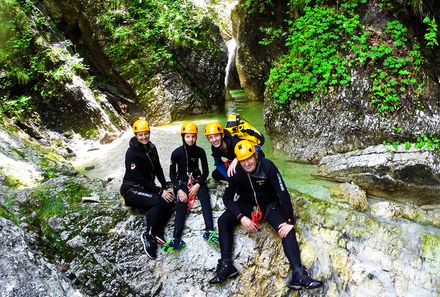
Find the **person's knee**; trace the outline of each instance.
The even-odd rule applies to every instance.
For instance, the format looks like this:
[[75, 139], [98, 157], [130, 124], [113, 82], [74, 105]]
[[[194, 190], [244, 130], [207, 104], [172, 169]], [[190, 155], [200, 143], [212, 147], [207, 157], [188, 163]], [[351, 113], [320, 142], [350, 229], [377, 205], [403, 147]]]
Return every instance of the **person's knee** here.
[[226, 229], [228, 230], [233, 228], [234, 222], [236, 220], [234, 216], [231, 214], [227, 212], [225, 212], [219, 217], [218, 222], [218, 228], [221, 229]]

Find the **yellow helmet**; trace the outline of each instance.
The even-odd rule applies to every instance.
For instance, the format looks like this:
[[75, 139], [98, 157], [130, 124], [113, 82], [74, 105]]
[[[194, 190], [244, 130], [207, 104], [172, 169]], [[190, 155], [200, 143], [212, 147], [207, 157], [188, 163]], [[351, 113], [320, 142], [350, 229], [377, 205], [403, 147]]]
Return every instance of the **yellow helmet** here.
[[256, 153], [255, 147], [254, 146], [250, 141], [246, 140], [240, 140], [236, 145], [234, 149], [234, 152], [238, 161], [241, 161], [246, 159], [250, 157]]
[[134, 122], [132, 128], [134, 133], [143, 132], [148, 132], [150, 131], [150, 127], [149, 126], [148, 121], [140, 119]]
[[210, 122], [212, 123], [208, 123], [205, 128], [205, 134], [206, 136], [216, 134], [223, 134], [224, 131], [222, 125], [218, 122]]
[[198, 128], [196, 124], [192, 122], [186, 122], [182, 124], [181, 129], [181, 134], [193, 133], [196, 134], [198, 133]]

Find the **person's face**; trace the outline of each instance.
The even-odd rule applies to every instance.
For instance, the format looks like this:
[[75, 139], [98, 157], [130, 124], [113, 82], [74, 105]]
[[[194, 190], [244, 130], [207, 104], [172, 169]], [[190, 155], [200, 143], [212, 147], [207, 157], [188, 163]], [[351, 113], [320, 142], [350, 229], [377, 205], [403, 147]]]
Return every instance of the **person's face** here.
[[197, 134], [191, 133], [188, 133], [184, 134], [184, 139], [185, 143], [189, 146], [191, 146], [195, 144], [197, 139]]
[[241, 166], [245, 171], [245, 172], [250, 173], [254, 171], [255, 171], [257, 164], [257, 158], [256, 154], [254, 154], [248, 158], [241, 161], [239, 161]]
[[148, 144], [150, 137], [150, 133], [149, 131], [147, 132], [140, 132], [136, 133], [135, 137], [136, 137], [139, 142], [144, 145]]
[[207, 138], [211, 145], [217, 148], [220, 147], [222, 138], [222, 134], [220, 133], [216, 134], [212, 134], [207, 136]]

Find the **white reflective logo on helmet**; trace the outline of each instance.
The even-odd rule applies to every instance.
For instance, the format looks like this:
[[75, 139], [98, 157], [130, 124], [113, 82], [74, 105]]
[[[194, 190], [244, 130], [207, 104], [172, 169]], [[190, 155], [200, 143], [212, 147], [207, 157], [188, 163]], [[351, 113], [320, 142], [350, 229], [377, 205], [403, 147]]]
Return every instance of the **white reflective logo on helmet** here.
[[130, 166], [131, 170], [134, 170], [136, 167], [136, 165], [133, 161]]

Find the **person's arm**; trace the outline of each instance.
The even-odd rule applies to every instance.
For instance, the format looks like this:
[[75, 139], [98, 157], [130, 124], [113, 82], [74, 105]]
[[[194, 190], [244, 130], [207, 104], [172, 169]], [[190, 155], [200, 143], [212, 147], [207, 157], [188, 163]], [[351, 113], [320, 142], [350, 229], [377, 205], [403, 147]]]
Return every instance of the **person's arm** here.
[[287, 223], [292, 224], [294, 223], [293, 209], [290, 198], [290, 195], [278, 169], [272, 162], [269, 162], [270, 166], [269, 171], [269, 177], [272, 185], [276, 192], [281, 204], [283, 211], [285, 215], [288, 220]]
[[200, 154], [200, 158], [202, 169], [202, 173], [200, 177], [198, 178], [197, 182], [201, 184], [207, 183], [206, 182], [206, 181], [209, 175], [209, 170], [206, 153], [205, 152], [203, 149], [200, 149], [201, 153]]

